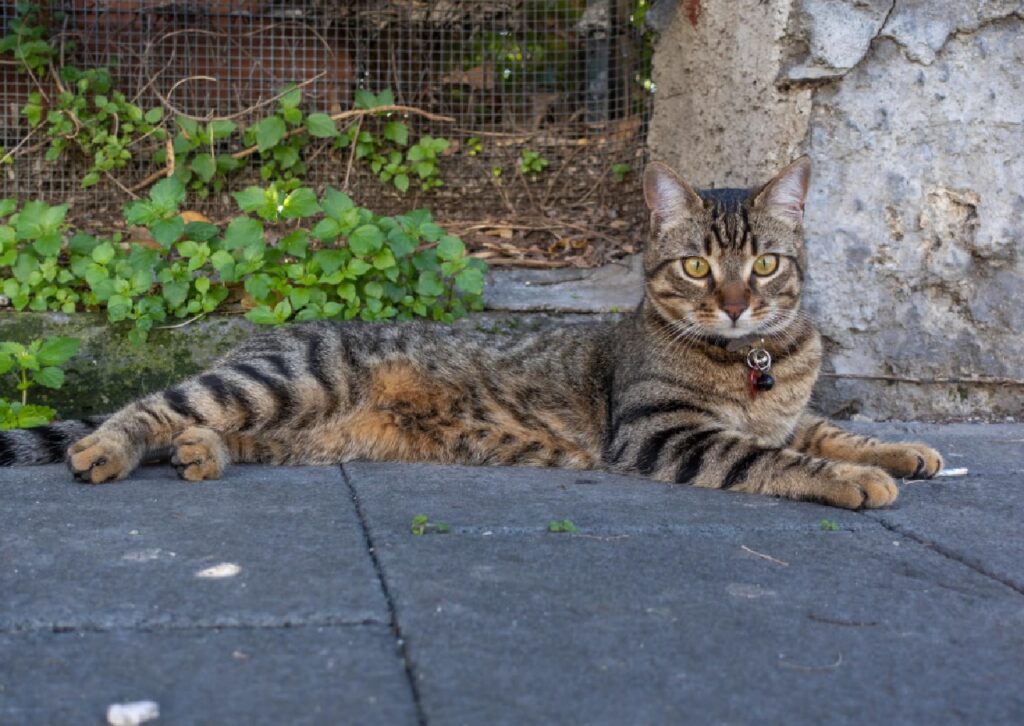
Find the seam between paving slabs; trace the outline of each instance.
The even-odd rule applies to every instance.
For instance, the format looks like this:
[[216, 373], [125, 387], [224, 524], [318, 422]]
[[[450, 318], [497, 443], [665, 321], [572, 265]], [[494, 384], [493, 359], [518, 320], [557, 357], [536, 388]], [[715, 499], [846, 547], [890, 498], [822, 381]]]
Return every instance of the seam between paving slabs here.
[[368, 553], [373, 564], [388, 610], [391, 630], [395, 638], [396, 646], [403, 660], [405, 672], [410, 689], [419, 726], [426, 726], [427, 721], [416, 678], [415, 667], [408, 650], [398, 618], [396, 606], [377, 552], [361, 500], [345, 466], [340, 465], [341, 474], [349, 490], [363, 534]]
[[933, 551], [945, 558], [966, 567], [979, 574], [1007, 587], [1020, 595], [1024, 595], [1024, 587], [967, 559], [955, 552], [934, 541], [913, 532], [903, 527], [886, 521], [880, 516], [874, 516], [866, 512], [860, 512], [863, 516], [881, 525], [884, 529], [914, 541], [928, 549]]
[[16, 636], [43, 633], [65, 634], [70, 633], [109, 633], [122, 632], [173, 633], [214, 630], [219, 631], [229, 630], [250, 631], [336, 627], [360, 628], [378, 626], [387, 628], [389, 624], [373, 619], [358, 621], [349, 621], [324, 618], [305, 621], [283, 620], [279, 622], [265, 623], [235, 623], [216, 621], [188, 623], [158, 623], [142, 621], [121, 624], [103, 625], [85, 622], [81, 623], [63, 623], [59, 622], [14, 624], [0, 629], [0, 636]]

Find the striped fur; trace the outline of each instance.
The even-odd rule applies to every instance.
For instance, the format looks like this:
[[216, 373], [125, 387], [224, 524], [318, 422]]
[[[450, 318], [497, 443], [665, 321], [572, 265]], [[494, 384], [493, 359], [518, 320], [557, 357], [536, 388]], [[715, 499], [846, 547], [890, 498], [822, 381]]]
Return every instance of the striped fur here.
[[[145, 458], [167, 447], [183, 479], [217, 479], [229, 463], [328, 464], [357, 459], [606, 469], [671, 482], [809, 500], [850, 508], [887, 505], [897, 496], [892, 476], [931, 476], [942, 466], [938, 453], [921, 444], [889, 444], [847, 433], [805, 411], [822, 357], [820, 338], [798, 309], [805, 261], [799, 216], [807, 183], [806, 160], [798, 160], [760, 190], [696, 193], [665, 167], [652, 165], [644, 180], [654, 231], [645, 256], [645, 297], [637, 312], [617, 323], [563, 327], [512, 337], [413, 323], [386, 326], [319, 322], [292, 326], [255, 336], [206, 372], [126, 406], [105, 420], [60, 423], [38, 429], [0, 433], [0, 465], [33, 464], [65, 459], [76, 477], [92, 483], [123, 479]], [[773, 356], [776, 387], [752, 400], [747, 387], [746, 346], [753, 335]], [[706, 259], [712, 272], [706, 278], [690, 279], [680, 261], [693, 255]], [[750, 272], [754, 259], [763, 254], [779, 256], [775, 273], [760, 278]]]

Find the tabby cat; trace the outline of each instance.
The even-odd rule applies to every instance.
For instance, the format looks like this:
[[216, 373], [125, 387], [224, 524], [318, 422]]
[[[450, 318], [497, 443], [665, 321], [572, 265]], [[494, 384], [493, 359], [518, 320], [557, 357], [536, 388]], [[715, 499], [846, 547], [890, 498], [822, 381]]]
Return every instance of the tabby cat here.
[[[130, 404], [111, 416], [0, 434], [0, 465], [30, 464], [66, 460], [76, 478], [93, 484], [125, 478], [147, 457], [166, 446], [181, 477], [190, 481], [218, 478], [230, 461], [282, 464], [332, 464], [357, 459], [493, 465], [531, 465], [605, 469], [670, 482], [815, 501], [847, 508], [887, 506], [898, 494], [892, 476], [932, 477], [943, 464], [937, 451], [918, 443], [891, 444], [846, 432], [806, 411], [821, 359], [821, 339], [799, 308], [805, 271], [802, 220], [810, 163], [802, 156], [760, 189], [695, 191], [666, 166], [653, 162], [644, 173], [644, 195], [652, 216], [652, 232], [644, 257], [645, 295], [636, 313], [616, 323], [577, 325], [511, 338], [417, 323], [389, 325], [319, 322], [277, 329], [253, 337], [206, 372]], [[771, 355], [774, 386], [767, 391], [760, 371], [747, 365], [751, 352]]]

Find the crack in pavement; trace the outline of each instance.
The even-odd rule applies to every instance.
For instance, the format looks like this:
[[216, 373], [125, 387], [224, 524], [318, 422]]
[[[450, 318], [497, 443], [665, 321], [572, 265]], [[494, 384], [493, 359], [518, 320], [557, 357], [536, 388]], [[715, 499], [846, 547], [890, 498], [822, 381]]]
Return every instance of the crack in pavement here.
[[866, 512], [861, 512], [863, 516], [877, 523], [887, 530], [911, 540], [933, 551], [947, 559], [955, 562], [981, 575], [997, 582], [1009, 588], [1018, 594], [1024, 596], [1024, 586], [990, 570], [933, 540], [927, 538], [899, 525], [886, 521], [880, 516], [874, 516]]
[[376, 553], [376, 549], [361, 500], [355, 487], [344, 465], [340, 465], [341, 474], [350, 494], [364, 538], [368, 554], [373, 564], [389, 613], [389, 624], [396, 641], [396, 646], [403, 661], [406, 678], [410, 689], [418, 724], [426, 726], [427, 721], [416, 678], [415, 665], [411, 659], [398, 617], [396, 605], [385, 575], [382, 564]]

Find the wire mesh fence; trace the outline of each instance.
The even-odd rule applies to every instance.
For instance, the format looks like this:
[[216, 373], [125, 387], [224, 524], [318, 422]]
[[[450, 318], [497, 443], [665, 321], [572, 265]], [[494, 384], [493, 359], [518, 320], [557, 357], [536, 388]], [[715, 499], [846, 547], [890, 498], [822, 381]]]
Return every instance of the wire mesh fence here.
[[[645, 223], [639, 181], [653, 88], [649, 78], [651, 48], [642, 26], [646, 0], [213, 0], [203, 3], [160, 0], [65, 0], [40, 4], [37, 20], [53, 50], [49, 73], [30, 73], [11, 52], [0, 56], [1, 144], [9, 157], [0, 174], [0, 195], [71, 203], [71, 217], [84, 223], [117, 226], [122, 203], [168, 173], [182, 174], [200, 152], [215, 160], [232, 158], [215, 184], [204, 169], [190, 171], [190, 208], [215, 218], [236, 208], [229, 192], [270, 181], [342, 188], [361, 204], [387, 214], [425, 206], [481, 254], [497, 262], [592, 264], [636, 247]], [[136, 134], [124, 163], [82, 186], [93, 160], [71, 144], [53, 159], [44, 122], [32, 127], [26, 108], [39, 93], [42, 117], [76, 81], [60, 70], [108, 68], [104, 99], [115, 89], [143, 109], [161, 109], [167, 143], [150, 134]], [[255, 124], [281, 110], [282, 91], [296, 85], [301, 92], [301, 111], [334, 116], [342, 135], [327, 137], [303, 136], [301, 145], [252, 151]], [[411, 147], [424, 138], [435, 140], [437, 174], [424, 178]], [[397, 109], [387, 114], [344, 115], [369, 97]], [[0, 3], [6, 34], [18, 15], [14, 1]], [[206, 133], [202, 149], [195, 149], [196, 128], [209, 131], [212, 121], [230, 133]], [[362, 133], [381, 144], [370, 152], [358, 143]], [[408, 134], [390, 134], [388, 123], [401, 119]]]

